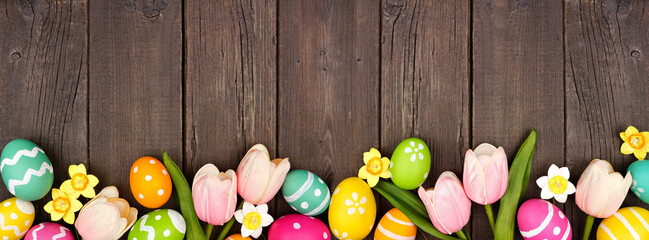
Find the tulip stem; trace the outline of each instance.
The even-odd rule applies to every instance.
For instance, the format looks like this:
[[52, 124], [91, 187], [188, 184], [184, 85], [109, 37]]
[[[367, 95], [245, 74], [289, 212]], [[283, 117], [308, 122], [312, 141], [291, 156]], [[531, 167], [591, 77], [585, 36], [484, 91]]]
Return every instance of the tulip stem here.
[[485, 206], [486, 214], [488, 218], [492, 231], [493, 232], [495, 233], [495, 224], [492, 207], [490, 204], [487, 204], [483, 206]]
[[[217, 236], [217, 240], [224, 240], [232, 227], [233, 226], [235, 221], [236, 221], [234, 217], [232, 217], [226, 224], [222, 229], [218, 237]], [[237, 208], [237, 209], [241, 209], [243, 207], [243, 203], [246, 201], [241, 201]], [[206, 239], [209, 240], [209, 238]]]
[[470, 237], [468, 237], [468, 233], [467, 235], [464, 229], [460, 229], [462, 230], [456, 232], [456, 233], [460, 239], [466, 240], [470, 240]]
[[207, 240], [209, 240], [211, 236], [213, 229], [214, 225], [213, 225], [209, 223], [207, 223], [207, 226], [205, 231], [206, 239]]
[[588, 240], [590, 235], [591, 231], [594, 221], [594, 217], [590, 215], [589, 214], [586, 220], [583, 237], [581, 238], [584, 240]]

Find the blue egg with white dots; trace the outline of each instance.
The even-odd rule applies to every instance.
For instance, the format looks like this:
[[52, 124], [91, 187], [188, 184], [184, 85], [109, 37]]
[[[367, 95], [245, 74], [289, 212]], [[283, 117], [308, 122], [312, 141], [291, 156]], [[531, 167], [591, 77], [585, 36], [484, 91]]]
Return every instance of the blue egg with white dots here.
[[309, 216], [315, 216], [321, 214], [328, 208], [330, 201], [330, 194], [329, 189], [325, 182], [318, 176], [306, 170], [298, 169], [289, 172], [286, 177], [281, 189], [284, 198], [293, 209], [302, 214]]
[[634, 194], [644, 202], [649, 203], [649, 160], [640, 160], [634, 162], [628, 167], [627, 172], [631, 174], [633, 181], [632, 180], [631, 190]]

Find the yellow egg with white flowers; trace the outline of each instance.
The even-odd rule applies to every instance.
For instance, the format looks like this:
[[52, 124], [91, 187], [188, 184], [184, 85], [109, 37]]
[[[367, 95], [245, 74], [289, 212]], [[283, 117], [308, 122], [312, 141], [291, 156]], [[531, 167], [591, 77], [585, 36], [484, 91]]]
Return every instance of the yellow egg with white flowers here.
[[32, 225], [35, 217], [35, 210], [33, 204], [30, 202], [21, 200], [15, 197], [6, 200], [0, 203], [0, 236], [5, 240], [17, 240], [23, 237]]
[[365, 181], [357, 177], [351, 177], [343, 180], [335, 189], [332, 195], [328, 215], [330, 228], [334, 236], [339, 239], [344, 239], [359, 240], [368, 236], [372, 229], [375, 221], [377, 208], [375, 199], [371, 189]]

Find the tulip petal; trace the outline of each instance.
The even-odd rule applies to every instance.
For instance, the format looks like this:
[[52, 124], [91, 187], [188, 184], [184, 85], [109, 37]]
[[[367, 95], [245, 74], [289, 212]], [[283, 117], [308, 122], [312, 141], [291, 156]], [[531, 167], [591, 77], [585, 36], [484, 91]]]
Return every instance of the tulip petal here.
[[608, 162], [597, 159], [594, 159], [587, 167], [582, 174], [578, 182], [575, 196], [577, 205], [579, 206], [581, 210], [592, 216], [598, 216], [606, 205], [609, 194], [609, 189], [607, 188], [609, 179], [609, 167], [612, 168]]
[[465, 157], [463, 173], [463, 185], [467, 195], [473, 201], [477, 203], [482, 205], [486, 204], [485, 188], [484, 184], [484, 171], [474, 153], [470, 149], [466, 151]]
[[426, 190], [422, 187], [420, 186], [418, 190], [418, 194], [425, 206], [430, 219], [436, 229], [445, 234], [451, 234], [452, 232], [447, 231], [440, 223], [440, 219], [435, 211], [432, 200], [432, 195], [434, 195], [434, 191], [432, 190]]
[[205, 165], [198, 170], [195, 175], [192, 184], [193, 185], [195, 184], [197, 179], [205, 175], [211, 174], [212, 175], [216, 175], [220, 173], [217, 167], [214, 165], [210, 163]]
[[271, 164], [267, 152], [263, 152], [253, 149], [251, 149], [244, 157], [237, 170], [238, 184], [237, 188], [239, 193], [245, 201], [257, 204], [259, 203], [265, 192], [272, 173]]
[[502, 148], [498, 148], [491, 156], [484, 173], [485, 183], [485, 200], [486, 204], [491, 204], [499, 200], [505, 193], [507, 187], [508, 181], [508, 167], [506, 154]]
[[497, 149], [494, 145], [487, 143], [482, 143], [476, 147], [473, 151], [476, 157], [485, 156], [489, 157], [490, 156], [497, 151]]
[[625, 198], [632, 181], [631, 173], [627, 173], [626, 177], [623, 179], [620, 173], [615, 172], [610, 174], [609, 173], [609, 177], [608, 188], [610, 193], [607, 197], [607, 202], [606, 207], [595, 217], [602, 218], [606, 218], [614, 214], [619, 209]]
[[277, 193], [281, 187], [285, 179], [287, 174], [290, 169], [290, 163], [288, 157], [283, 159], [276, 159], [271, 162], [271, 166], [277, 166], [272, 170], [270, 179], [268, 181], [267, 186], [260, 200], [255, 204], [264, 204], [270, 201]]
[[433, 208], [435, 211], [437, 216], [445, 216], [440, 220], [440, 224], [445, 231], [452, 233], [461, 230], [469, 221], [471, 207], [471, 203], [465, 193], [461, 183], [454, 173], [448, 171], [442, 173], [438, 179], [433, 192]]

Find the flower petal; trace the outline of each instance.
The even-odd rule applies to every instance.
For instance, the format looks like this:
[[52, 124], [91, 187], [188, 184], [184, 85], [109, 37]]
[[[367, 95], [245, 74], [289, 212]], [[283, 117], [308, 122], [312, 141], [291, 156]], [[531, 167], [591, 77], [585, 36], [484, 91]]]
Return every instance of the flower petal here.
[[99, 182], [98, 178], [95, 176], [91, 174], [90, 174], [88, 175], [87, 176], [87, 177], [89, 181], [88, 183], [90, 187], [96, 187]]
[[60, 189], [61, 190], [65, 192], [72, 193], [77, 191], [73, 189], [71, 184], [71, 180], [69, 179], [68, 179], [61, 184]]
[[560, 175], [560, 171], [558, 167], [554, 164], [553, 164], [549, 167], [548, 172], [548, 178], [551, 179], [556, 176], [559, 175]]
[[629, 143], [625, 142], [621, 145], [621, 146], [620, 150], [622, 154], [629, 155], [627, 154], [631, 154], [636, 150], [632, 148]]
[[80, 165], [70, 165], [68, 170], [70, 177], [72, 177], [76, 174], [79, 173], [85, 175], [87, 174], [85, 166], [82, 164], [78, 164]]
[[257, 229], [253, 230], [252, 234], [250, 235], [254, 238], [258, 238], [261, 235], [262, 231], [262, 227], [258, 227]]
[[567, 199], [567, 194], [563, 193], [559, 194], [556, 194], [554, 197], [557, 201], [561, 203], [565, 203]]
[[255, 207], [252, 203], [246, 202], [244, 202], [243, 209], [242, 207], [243, 213], [244, 216], [248, 214], [249, 213], [253, 212], [257, 209]]
[[620, 133], [619, 135], [622, 140], [626, 142], [627, 141], [627, 137], [625, 132], [620, 132]]
[[625, 131], [626, 136], [628, 137], [634, 134], [636, 134], [640, 132], [633, 126], [629, 126]]
[[569, 194], [567, 195], [574, 194], [576, 192], [576, 188], [575, 188], [574, 184], [568, 181], [568, 185], [566, 191], [565, 189], [564, 194]]
[[542, 188], [541, 194], [541, 198], [544, 199], [550, 199], [556, 195], [550, 190], [549, 186], [546, 186]]
[[379, 176], [375, 175], [370, 175], [367, 177], [367, 181], [370, 188], [375, 187], [379, 180]]
[[543, 188], [548, 185], [549, 181], [549, 180], [548, 176], [543, 176], [539, 178], [536, 181], [536, 182], [538, 186], [538, 187]]
[[75, 219], [75, 214], [73, 212], [69, 211], [67, 212], [63, 215], [63, 219], [66, 223], [71, 224], [73, 224]]
[[362, 166], [359, 170], [358, 175], [359, 178], [363, 179], [367, 179], [370, 175], [368, 171], [367, 170], [366, 166]]
[[647, 154], [647, 152], [645, 152], [640, 149], [634, 151], [634, 156], [639, 160], [644, 160]]
[[269, 226], [274, 220], [272, 216], [268, 214], [261, 214], [262, 221], [261, 226], [264, 227]]
[[252, 235], [254, 231], [247, 228], [243, 225], [242, 226], [241, 233], [242, 237], [247, 237], [251, 236], [251, 233]]
[[237, 222], [242, 223], [243, 223], [244, 217], [243, 210], [237, 210], [234, 214], [234, 216], [237, 221]]
[[53, 208], [53, 201], [49, 201], [44, 207], [44, 210], [48, 213], [52, 213], [54, 211]]
[[260, 214], [266, 214], [268, 212], [268, 208], [267, 204], [261, 204], [263, 205], [258, 205], [256, 208], [256, 212]]
[[570, 172], [568, 168], [566, 167], [562, 167], [560, 168], [559, 169], [559, 175], [566, 179], [567, 181], [570, 177]]

